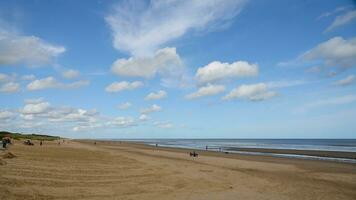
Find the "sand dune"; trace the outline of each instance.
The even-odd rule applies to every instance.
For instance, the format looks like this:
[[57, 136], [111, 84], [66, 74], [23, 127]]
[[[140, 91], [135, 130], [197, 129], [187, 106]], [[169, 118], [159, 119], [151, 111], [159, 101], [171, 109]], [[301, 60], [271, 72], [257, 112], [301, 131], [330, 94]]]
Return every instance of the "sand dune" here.
[[56, 142], [47, 142], [42, 146], [25, 146], [18, 142], [9, 149], [18, 157], [11, 159], [6, 159], [6, 164], [0, 166], [0, 199], [160, 199], [190, 199], [195, 200], [204, 199], [356, 199], [356, 165], [329, 162], [298, 160], [257, 156], [229, 155], [211, 152], [201, 152], [198, 158], [189, 157], [186, 150], [156, 148], [133, 144], [113, 142], [98, 142], [96, 146], [90, 141], [67, 141], [59, 146]]

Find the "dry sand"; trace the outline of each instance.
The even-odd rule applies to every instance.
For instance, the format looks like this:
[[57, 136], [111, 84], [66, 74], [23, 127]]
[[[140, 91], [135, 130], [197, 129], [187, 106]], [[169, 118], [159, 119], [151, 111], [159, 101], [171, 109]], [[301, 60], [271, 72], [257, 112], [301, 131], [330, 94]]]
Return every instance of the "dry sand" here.
[[[26, 146], [18, 142], [9, 149], [16, 157], [11, 159], [1, 159], [6, 161], [5, 165], [0, 165], [0, 199], [145, 199], [149, 200], [158, 199], [190, 199], [194, 200], [223, 199], [348, 199], [356, 199], [356, 165], [322, 161], [314, 161], [256, 156], [236, 155], [211, 152], [201, 152], [198, 158], [189, 157], [188, 150], [157, 148], [140, 145], [115, 142], [98, 142], [95, 146], [92, 141], [67, 141], [59, 146], [56, 142], [46, 142], [40, 147], [38, 142], [33, 146]], [[1, 156], [6, 152], [0, 151]]]

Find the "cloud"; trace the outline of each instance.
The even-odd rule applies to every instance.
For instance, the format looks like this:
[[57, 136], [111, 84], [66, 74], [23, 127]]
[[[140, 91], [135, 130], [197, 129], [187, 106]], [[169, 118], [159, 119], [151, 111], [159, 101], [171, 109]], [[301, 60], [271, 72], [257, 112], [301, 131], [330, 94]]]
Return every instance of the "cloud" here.
[[318, 20], [322, 19], [323, 18], [331, 16], [338, 13], [346, 10], [350, 8], [351, 7], [353, 6], [342, 6], [344, 7], [339, 7], [334, 10], [330, 12], [326, 12], [320, 15], [317, 19]]
[[317, 74], [322, 72], [322, 70], [320, 66], [314, 66], [312, 67], [311, 67], [305, 70], [306, 74], [307, 73]]
[[106, 125], [110, 126], [119, 127], [130, 127], [136, 125], [136, 123], [134, 119], [130, 117], [118, 117], [106, 123]]
[[95, 125], [89, 124], [85, 124], [87, 125], [83, 125], [75, 126], [71, 129], [76, 132], [87, 131], [92, 130], [92, 129], [101, 127], [100, 125], [96, 124]]
[[60, 85], [62, 86], [59, 88], [70, 89], [74, 89], [89, 85], [90, 83], [90, 81], [86, 80], [78, 80], [80, 81], [76, 81], [71, 83], [65, 83], [67, 84], [61, 83]]
[[44, 98], [37, 98], [35, 99], [26, 99], [23, 101], [27, 104], [36, 104], [44, 101]]
[[333, 30], [338, 27], [345, 25], [352, 22], [352, 21], [356, 20], [356, 10], [351, 10], [353, 11], [349, 11], [342, 15], [337, 16], [332, 23], [325, 31], [326, 32], [332, 31]]
[[168, 122], [155, 122], [153, 123], [155, 127], [156, 125], [156, 127], [166, 129], [173, 128], [173, 124], [172, 124]]
[[302, 80], [283, 80], [281, 81], [274, 81], [266, 83], [267, 87], [271, 89], [274, 88], [283, 88], [296, 86], [303, 85], [309, 82]]
[[42, 79], [35, 80], [31, 82], [27, 85], [27, 89], [30, 90], [40, 90], [44, 89], [53, 88], [59, 87], [60, 84], [59, 83], [55, 78], [50, 76], [51, 77], [49, 77]]
[[7, 81], [8, 77], [8, 75], [6, 74], [0, 73], [0, 82]]
[[24, 75], [20, 78], [23, 80], [29, 81], [30, 80], [34, 80], [36, 78], [35, 75], [31, 74], [27, 75]]
[[154, 103], [151, 107], [147, 108], [141, 109], [141, 113], [143, 114], [147, 114], [155, 112], [158, 112], [162, 110], [163, 109], [159, 106], [155, 104]]
[[50, 107], [50, 104], [47, 102], [40, 101], [36, 102], [33, 102], [27, 103], [21, 111], [21, 113], [26, 115], [41, 114], [46, 112], [49, 111]]
[[16, 75], [10, 75], [2, 73], [0, 73], [0, 82], [6, 82], [13, 81]]
[[49, 121], [64, 122], [95, 122], [97, 121], [96, 117], [97, 117], [99, 113], [94, 109], [90, 110], [80, 109], [76, 109], [68, 107], [63, 107], [65, 108], [56, 108], [51, 110], [48, 114]]
[[150, 119], [150, 117], [149, 116], [145, 114], [141, 114], [139, 117], [139, 120], [142, 121], [146, 121]]
[[86, 109], [63, 106], [59, 107], [53, 106], [42, 98], [38, 98], [36, 99], [26, 99], [23, 107], [18, 109], [14, 112], [7, 110], [0, 110], [0, 121], [5, 121], [6, 123], [0, 124], [1, 127], [7, 129], [13, 127], [17, 127], [13, 130], [22, 131], [34, 131], [42, 130], [47, 132], [54, 129], [52, 127], [57, 127], [58, 131], [68, 131], [66, 132], [75, 131], [89, 131], [100, 127], [102, 131], [119, 128], [126, 128], [139, 125], [150, 118], [144, 114], [143, 114], [137, 119], [130, 117], [119, 117], [103, 116], [95, 109]]
[[20, 84], [15, 82], [10, 82], [6, 83], [0, 86], [0, 92], [9, 93], [13, 93], [19, 91], [20, 87]]
[[145, 98], [145, 100], [156, 100], [161, 99], [167, 97], [167, 93], [165, 91], [161, 90], [157, 92], [156, 93], [152, 92], [148, 94]]
[[336, 82], [334, 82], [334, 85], [341, 86], [346, 86], [351, 84], [355, 82], [356, 78], [355, 75], [351, 75], [347, 76], [347, 77]]
[[300, 107], [295, 110], [298, 113], [302, 113], [307, 111], [311, 109], [315, 109], [315, 108], [331, 106], [349, 104], [355, 102], [356, 102], [356, 95], [352, 94], [348, 95], [346, 95], [342, 96], [329, 98], [315, 101], [313, 102], [308, 103]]
[[237, 61], [233, 63], [229, 64], [230, 63], [222, 63], [218, 61], [214, 61], [203, 67], [198, 68], [197, 72], [195, 76], [197, 80], [201, 83], [204, 83], [218, 81], [231, 78], [254, 76], [258, 75], [258, 65], [256, 64], [251, 64], [245, 61]]
[[123, 103], [119, 105], [118, 106], [119, 109], [121, 110], [125, 110], [131, 107], [133, 105], [129, 102], [124, 102], [126, 103]]
[[146, 56], [160, 48], [165, 44], [184, 35], [189, 31], [193, 30], [202, 31], [215, 28], [226, 25], [231, 19], [238, 15], [246, 1], [244, 0], [219, 0], [197, 1], [187, 1], [173, 0], [169, 1], [153, 0], [148, 2], [140, 1], [124, 1], [114, 6], [111, 12], [104, 18], [110, 26], [113, 36], [113, 44], [116, 49], [123, 51], [129, 52], [133, 55], [138, 56]]
[[87, 80], [80, 80], [75, 82], [69, 83], [62, 83], [56, 80], [54, 77], [50, 76], [42, 79], [38, 79], [31, 82], [27, 85], [27, 89], [31, 91], [38, 90], [48, 89], [52, 88], [69, 89], [73, 89], [88, 85], [91, 83]]
[[5, 110], [0, 110], [0, 121], [6, 121], [11, 119], [15, 117], [15, 113]]
[[86, 125], [95, 123], [98, 120], [99, 114], [95, 109], [87, 110], [79, 108], [63, 107], [55, 107], [51, 106], [49, 102], [44, 101], [42, 97], [37, 99], [29, 99], [25, 100], [25, 104], [23, 108], [18, 110], [21, 118], [27, 121], [33, 121], [51, 123], [60, 123], [58, 122], [73, 123], [86, 124]]
[[308, 51], [301, 55], [300, 58], [306, 61], [318, 61], [322, 62], [326, 66], [331, 66], [344, 69], [347, 68], [352, 67], [356, 65], [356, 38], [352, 38], [348, 40], [344, 39], [341, 37], [335, 37], [320, 44]]
[[24, 64], [32, 66], [44, 65], [52, 62], [54, 58], [55, 58], [67, 50], [62, 46], [54, 45], [47, 42], [37, 37], [33, 36], [25, 36], [19, 35], [15, 33], [11, 33], [4, 30], [0, 30], [0, 65], [9, 65]]
[[72, 79], [77, 77], [81, 74], [80, 73], [78, 70], [68, 69], [70, 70], [66, 70], [62, 72], [62, 76], [67, 79]]
[[143, 86], [143, 83], [139, 81], [135, 81], [130, 83], [131, 82], [123, 81], [121, 82], [115, 82], [107, 86], [105, 89], [106, 92], [114, 93], [115, 92], [120, 92], [126, 90], [133, 90], [139, 88]]
[[194, 99], [206, 96], [210, 96], [214, 95], [219, 94], [225, 91], [225, 87], [222, 85], [217, 85], [209, 84], [205, 86], [198, 89], [199, 90], [195, 92], [187, 95], [186, 96], [185, 98], [188, 99]]
[[137, 77], [150, 78], [154, 77], [157, 73], [163, 75], [169, 75], [173, 73], [178, 71], [182, 71], [182, 62], [179, 56], [176, 52], [176, 48], [164, 48], [159, 50], [151, 57], [131, 57], [127, 59], [123, 58], [116, 60], [112, 66], [111, 70], [115, 74], [120, 76]]
[[231, 92], [222, 98], [225, 100], [243, 99], [247, 100], [254, 101], [261, 101], [269, 99], [277, 95], [277, 93], [272, 91], [268, 91], [268, 86], [264, 83], [257, 83], [259, 84], [243, 85], [242, 85], [232, 90], [231, 91]]

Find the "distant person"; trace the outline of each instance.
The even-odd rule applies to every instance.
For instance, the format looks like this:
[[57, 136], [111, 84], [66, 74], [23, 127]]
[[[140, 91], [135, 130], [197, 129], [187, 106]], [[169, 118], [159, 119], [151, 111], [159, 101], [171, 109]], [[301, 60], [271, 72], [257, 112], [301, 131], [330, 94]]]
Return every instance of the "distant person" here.
[[155, 146], [158, 147], [158, 146], [157, 142]]
[[206, 150], [208, 150], [208, 146], [206, 144]]
[[2, 140], [2, 146], [5, 150], [7, 142], [7, 141], [4, 137]]
[[41, 139], [40, 144], [41, 147], [43, 143]]
[[94, 145], [96, 145], [96, 141], [95, 140]]
[[194, 151], [189, 153], [191, 157], [198, 157], [198, 153], [197, 153]]

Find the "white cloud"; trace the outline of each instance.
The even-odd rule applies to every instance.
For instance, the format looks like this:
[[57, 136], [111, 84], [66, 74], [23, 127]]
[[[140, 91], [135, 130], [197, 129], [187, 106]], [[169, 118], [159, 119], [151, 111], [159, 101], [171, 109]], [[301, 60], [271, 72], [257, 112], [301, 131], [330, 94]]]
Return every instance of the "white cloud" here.
[[142, 109], [141, 112], [143, 114], [148, 114], [154, 112], [158, 112], [162, 110], [163, 109], [159, 106], [155, 104], [154, 103], [151, 107]]
[[164, 98], [168, 95], [167, 94], [165, 91], [161, 90], [155, 93], [156, 92], [153, 92], [149, 93], [145, 98], [145, 100], [156, 100]]
[[84, 124], [78, 125], [73, 127], [72, 130], [76, 132], [87, 131], [97, 128], [106, 128], [102, 125], [104, 124], [98, 123], [86, 123], [88, 124]]
[[12, 79], [8, 74], [0, 73], [0, 82], [6, 82], [11, 80]]
[[212, 29], [220, 25], [225, 26], [229, 20], [235, 17], [241, 10], [246, 0], [228, 0], [186, 1], [174, 0], [168, 1], [154, 0], [147, 3], [142, 1], [124, 1], [116, 5], [110, 14], [105, 17], [106, 21], [111, 27], [113, 34], [113, 44], [115, 48], [124, 51], [129, 52], [133, 55], [138, 56], [146, 56], [160, 48], [167, 43], [182, 36], [190, 30], [197, 30], [202, 31], [208, 28]]
[[[25, 100], [25, 106], [21, 109], [19, 109], [19, 113], [21, 118], [26, 121], [30, 121], [34, 123], [38, 122], [45, 126], [46, 124], [55, 123], [61, 127], [65, 127], [69, 124], [74, 124], [79, 127], [93, 127], [98, 126], [98, 121], [100, 117], [96, 109], [87, 110], [79, 108], [63, 107], [55, 107], [51, 106], [49, 102], [45, 102], [42, 97], [38, 99], [29, 99]], [[31, 128], [30, 126], [26, 128]]]
[[301, 55], [300, 58], [307, 61], [319, 61], [323, 62], [325, 66], [330, 66], [338, 68], [345, 68], [352, 67], [356, 65], [356, 38], [352, 38], [348, 40], [346, 40], [341, 37], [335, 37], [318, 45], [317, 46]]
[[339, 7], [334, 10], [330, 12], [326, 12], [320, 15], [317, 19], [318, 20], [322, 19], [323, 18], [331, 16], [338, 13], [346, 10], [350, 8], [351, 7], [353, 6], [341, 6], [343, 7]]
[[353, 11], [349, 11], [342, 15], [337, 16], [332, 23], [325, 31], [326, 32], [333, 30], [338, 27], [345, 25], [352, 22], [352, 21], [356, 20], [356, 10], [351, 10]]
[[53, 106], [42, 98], [37, 99], [26, 99], [23, 107], [18, 109], [14, 112], [7, 110], [0, 110], [0, 120], [7, 123], [0, 123], [0, 127], [3, 128], [19, 131], [34, 131], [38, 132], [40, 130], [47, 133], [55, 127], [60, 131], [74, 132], [81, 131], [88, 131], [100, 128], [101, 131], [115, 130], [118, 128], [128, 128], [145, 124], [150, 118], [146, 113], [156, 112], [162, 109], [155, 104], [146, 110], [136, 119], [132, 117], [117, 117], [103, 116], [95, 109], [86, 109], [63, 106], [59, 107]]
[[295, 110], [298, 113], [302, 113], [308, 111], [308, 110], [317, 108], [322, 107], [340, 105], [349, 104], [355, 102], [356, 102], [356, 95], [352, 94], [343, 96], [337, 97], [335, 97], [319, 100], [309, 103], [306, 104], [300, 107]]
[[58, 131], [68, 131], [66, 132], [75, 131], [89, 131], [98, 128], [103, 131], [114, 130], [117, 128], [127, 128], [139, 125], [150, 118], [146, 114], [142, 114], [139, 118], [135, 119], [131, 117], [112, 117], [100, 115], [100, 113], [95, 109], [89, 109], [75, 108], [64, 106], [58, 107], [52, 106], [42, 98], [30, 99], [25, 100], [25, 105], [21, 108], [20, 108], [15, 112], [4, 110], [0, 110], [0, 121], [5, 121], [6, 123], [0, 124], [1, 127], [10, 128], [15, 126], [15, 130], [36, 131], [42, 130], [47, 133], [55, 127], [57, 127]]
[[21, 64], [25, 64], [34, 66], [47, 64], [52, 62], [54, 58], [65, 52], [66, 49], [62, 46], [53, 45], [44, 41], [38, 37], [32, 36], [22, 36], [15, 33], [11, 33], [0, 29], [0, 64], [4, 65]]
[[42, 79], [38, 79], [31, 82], [27, 85], [27, 89], [31, 91], [36, 90], [40, 90], [53, 88], [68, 89], [73, 89], [88, 85], [91, 83], [87, 80], [80, 80], [75, 82], [69, 83], [62, 83], [56, 80], [54, 77], [50, 76]]
[[223, 97], [224, 100], [243, 99], [249, 100], [252, 101], [259, 101], [266, 100], [273, 97], [277, 95], [277, 93], [272, 91], [268, 91], [268, 86], [264, 83], [257, 83], [259, 84], [243, 85], [242, 85], [232, 90], [230, 93]]
[[46, 112], [49, 111], [50, 107], [50, 104], [48, 102], [44, 102], [40, 101], [38, 102], [34, 102], [26, 104], [22, 110], [21, 109], [21, 113], [26, 115], [41, 114]]
[[141, 114], [139, 117], [139, 120], [142, 121], [146, 121], [150, 119], [150, 117], [149, 116], [145, 114]]
[[136, 125], [136, 123], [134, 119], [130, 117], [118, 117], [114, 119], [106, 123], [108, 124], [105, 125], [116, 127], [128, 127]]
[[24, 100], [25, 104], [36, 104], [44, 101], [44, 99], [42, 98], [38, 98], [34, 99], [26, 99]]
[[19, 83], [13, 82], [9, 82], [7, 83], [6, 83], [0, 86], [0, 92], [11, 93], [19, 91], [20, 85]]
[[81, 73], [77, 70], [70, 69], [62, 72], [62, 76], [67, 79], [72, 79], [78, 77], [80, 74]]
[[91, 110], [68, 108], [69, 107], [65, 107], [63, 108], [56, 108], [47, 113], [47, 118], [49, 118], [49, 121], [64, 122], [64, 121], [75, 122], [94, 122], [97, 120], [96, 117], [98, 113], [95, 108]]
[[61, 88], [68, 89], [74, 89], [89, 85], [90, 83], [90, 81], [86, 80], [78, 80], [80, 81], [76, 81], [71, 83], [61, 83], [60, 86]]
[[111, 68], [112, 72], [120, 76], [139, 77], [150, 78], [154, 77], [157, 73], [163, 75], [172, 75], [172, 73], [180, 72], [181, 74], [182, 68], [182, 62], [179, 56], [176, 52], [176, 48], [164, 48], [159, 50], [151, 57], [131, 57], [127, 59], [122, 58], [117, 60], [113, 64]]
[[118, 104], [118, 108], [121, 110], [124, 110], [129, 108], [133, 105], [129, 102], [124, 102], [126, 103], [123, 103], [119, 105]]
[[133, 90], [139, 88], [143, 86], [143, 83], [139, 81], [135, 81], [130, 83], [131, 82], [123, 81], [121, 82], [115, 82], [107, 86], [105, 89], [106, 92], [114, 93], [115, 92], [120, 92], [124, 90]]
[[230, 63], [222, 63], [218, 61], [214, 61], [203, 67], [197, 69], [196, 78], [200, 83], [204, 83], [217, 81], [232, 78], [245, 77], [250, 76], [254, 76], [258, 75], [258, 65], [256, 64], [251, 64], [245, 61], [237, 61], [233, 63], [229, 64]]
[[50, 77], [45, 78], [41, 79], [35, 80], [31, 82], [27, 85], [27, 89], [30, 90], [40, 90], [44, 89], [53, 88], [59, 87], [60, 84], [59, 83], [55, 78], [50, 76]]
[[82, 131], [86, 131], [90, 130], [94, 128], [93, 126], [79, 125], [81, 126], [76, 126], [72, 128], [73, 131], [78, 132]]
[[307, 82], [303, 80], [283, 80], [281, 81], [274, 81], [266, 83], [267, 87], [271, 89], [274, 88], [283, 88], [297, 86], [306, 84]]
[[225, 91], [225, 87], [222, 85], [217, 85], [209, 84], [205, 86], [198, 89], [199, 90], [186, 96], [185, 98], [189, 99], [193, 99], [202, 97], [206, 96], [210, 96], [214, 95], [219, 94]]
[[3, 121], [11, 119], [11, 118], [15, 117], [15, 113], [5, 110], [0, 110], [0, 120], [4, 120]]
[[7, 74], [0, 73], [0, 82], [7, 81]]
[[156, 127], [166, 129], [173, 128], [173, 124], [172, 124], [168, 122], [155, 122], [153, 123]]
[[335, 85], [342, 86], [346, 86], [352, 84], [356, 79], [355, 75], [350, 75], [346, 77], [345, 78], [338, 81], [333, 84]]
[[17, 76], [17, 74], [15, 73], [10, 74], [0, 73], [0, 83], [3, 82], [14, 82], [16, 80]]
[[36, 78], [35, 75], [31, 74], [27, 75], [24, 75], [20, 78], [23, 80], [28, 80], [26, 81], [30, 80], [34, 80]]
[[311, 67], [305, 70], [305, 72], [310, 73], [317, 74], [322, 72], [322, 68], [319, 66], [314, 66], [312, 67]]

